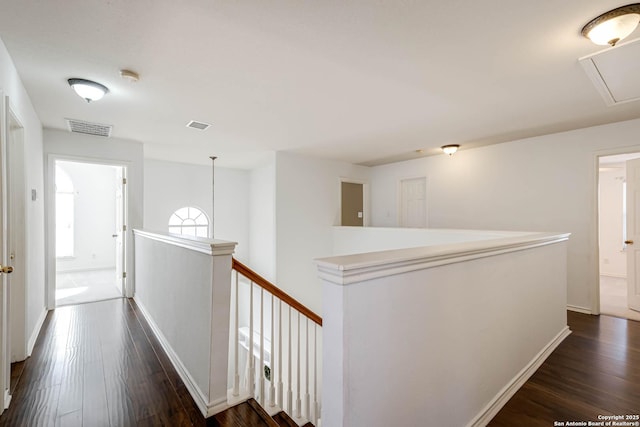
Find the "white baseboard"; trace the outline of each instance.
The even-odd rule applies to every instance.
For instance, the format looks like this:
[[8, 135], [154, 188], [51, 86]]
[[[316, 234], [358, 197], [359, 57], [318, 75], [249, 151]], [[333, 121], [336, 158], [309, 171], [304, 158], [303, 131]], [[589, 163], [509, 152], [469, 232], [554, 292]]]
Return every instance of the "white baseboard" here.
[[194, 380], [181, 360], [175, 352], [149, 313], [144, 306], [135, 296], [134, 300], [151, 328], [156, 338], [157, 338], [186, 387], [198, 407], [205, 418], [210, 417], [229, 408], [226, 396], [210, 402], [203, 391], [199, 388]]
[[7, 409], [9, 407], [12, 397], [9, 393], [9, 391], [10, 390], [6, 389], [4, 395], [4, 405], [3, 409]]
[[600, 272], [600, 276], [604, 276], [606, 277], [615, 278], [626, 279], [627, 277], [627, 275], [625, 274], [607, 273]]
[[31, 334], [27, 343], [27, 357], [31, 356], [34, 346], [48, 312], [47, 308], [44, 308], [39, 317], [37, 321], [34, 329]]
[[567, 305], [567, 310], [584, 314], [589, 314], [589, 315], [593, 314], [592, 310], [590, 309], [578, 306], [571, 305]]
[[56, 269], [56, 273], [73, 273], [88, 272], [106, 270], [114, 270], [115, 272], [115, 265], [110, 265], [112, 266], [102, 266], [90, 267], [68, 268], [70, 269], [58, 268]]
[[486, 426], [502, 408], [535, 372], [557, 347], [571, 332], [568, 326], [565, 326], [559, 334], [555, 337], [511, 380], [467, 426], [478, 427]]

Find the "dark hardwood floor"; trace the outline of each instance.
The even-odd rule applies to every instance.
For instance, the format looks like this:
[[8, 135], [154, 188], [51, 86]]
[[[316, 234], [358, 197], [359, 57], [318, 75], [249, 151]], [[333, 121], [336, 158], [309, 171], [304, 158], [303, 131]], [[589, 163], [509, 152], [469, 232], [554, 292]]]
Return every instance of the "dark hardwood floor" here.
[[[13, 364], [11, 384], [13, 399], [10, 407], [0, 418], [0, 426], [215, 426], [221, 427], [292, 426], [292, 422], [285, 416], [268, 417], [254, 401], [248, 401], [205, 421], [133, 300], [118, 299], [95, 303], [63, 307], [48, 314], [31, 357], [24, 362]], [[541, 367], [492, 420], [489, 426], [553, 426], [555, 421], [598, 421], [598, 415], [636, 415], [640, 413], [640, 323], [606, 316], [597, 317], [568, 312], [568, 322], [573, 332], [554, 352]]]
[[133, 300], [118, 299], [59, 308], [48, 314], [31, 357], [12, 366], [12, 401], [9, 409], [0, 416], [0, 426], [173, 426], [207, 426], [230, 427], [273, 426], [275, 421], [263, 419], [264, 414], [256, 409], [257, 404], [249, 401], [208, 419], [204, 419], [166, 355], [157, 341]]
[[602, 421], [598, 416], [614, 415], [631, 416], [631, 422], [640, 421], [634, 417], [640, 415], [640, 322], [605, 316], [591, 316], [568, 311], [568, 323], [572, 332], [536, 372], [491, 421], [488, 426], [510, 426], [545, 427], [554, 426], [554, 422], [565, 423], [569, 421], [594, 422]]

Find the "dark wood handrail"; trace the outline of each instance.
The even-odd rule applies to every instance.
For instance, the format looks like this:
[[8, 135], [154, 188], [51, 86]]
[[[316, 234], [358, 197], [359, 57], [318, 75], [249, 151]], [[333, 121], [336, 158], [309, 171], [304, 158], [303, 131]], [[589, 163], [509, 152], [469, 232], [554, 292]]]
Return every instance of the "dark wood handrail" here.
[[317, 324], [322, 326], [322, 318], [313, 312], [301, 303], [292, 297], [248, 267], [234, 258], [232, 258], [232, 268], [256, 284], [298, 311]]

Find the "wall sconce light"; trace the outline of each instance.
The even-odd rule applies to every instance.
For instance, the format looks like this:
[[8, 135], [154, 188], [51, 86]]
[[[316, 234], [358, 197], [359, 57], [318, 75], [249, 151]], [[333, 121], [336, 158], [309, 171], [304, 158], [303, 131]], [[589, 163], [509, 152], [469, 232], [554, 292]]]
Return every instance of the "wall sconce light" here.
[[84, 79], [78, 78], [68, 78], [68, 83], [81, 98], [85, 99], [88, 103], [92, 101], [96, 101], [102, 98], [105, 94], [109, 92], [107, 87], [99, 83]]
[[640, 20], [640, 3], [635, 3], [616, 8], [601, 15], [595, 18], [585, 25], [580, 33], [584, 36], [588, 38], [594, 43], [598, 45], [614, 45], [631, 34], [636, 28]]
[[450, 156], [457, 152], [460, 146], [461, 145], [455, 144], [449, 144], [451, 145], [446, 145], [441, 147], [441, 148], [445, 154], [447, 154]]

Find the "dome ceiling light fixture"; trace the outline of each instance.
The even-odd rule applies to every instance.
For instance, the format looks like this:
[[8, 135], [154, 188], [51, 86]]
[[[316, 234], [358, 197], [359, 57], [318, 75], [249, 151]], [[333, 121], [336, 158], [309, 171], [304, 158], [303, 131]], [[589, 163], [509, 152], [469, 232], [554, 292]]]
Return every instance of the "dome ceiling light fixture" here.
[[456, 144], [448, 144], [450, 145], [445, 145], [441, 147], [442, 151], [450, 156], [457, 152], [460, 147], [460, 145]]
[[598, 45], [607, 45], [614, 46], [633, 32], [640, 21], [640, 3], [635, 3], [616, 8], [600, 15], [592, 20], [583, 27], [581, 33], [584, 37], [588, 38], [594, 43]]
[[96, 101], [102, 98], [105, 94], [109, 92], [107, 87], [99, 83], [92, 81], [80, 78], [68, 78], [68, 84], [73, 88], [77, 95], [84, 99], [89, 103], [92, 101]]

